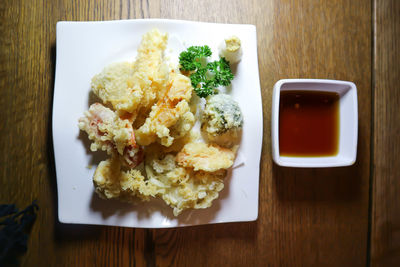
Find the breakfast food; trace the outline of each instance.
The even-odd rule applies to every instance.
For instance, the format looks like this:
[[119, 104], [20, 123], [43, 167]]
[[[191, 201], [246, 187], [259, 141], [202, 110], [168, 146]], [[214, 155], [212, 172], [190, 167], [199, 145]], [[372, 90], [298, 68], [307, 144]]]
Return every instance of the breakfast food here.
[[[153, 198], [160, 198], [173, 209], [173, 215], [178, 216], [184, 209], [198, 209], [210, 207], [224, 186], [223, 182], [228, 170], [233, 164], [236, 156], [238, 135], [242, 126], [243, 120], [238, 104], [230, 97], [226, 95], [209, 96], [201, 122], [213, 141], [219, 139], [214, 137], [229, 133], [224, 138], [230, 142], [212, 142], [202, 140], [200, 133], [194, 129], [195, 123], [200, 121], [195, 108], [193, 98], [202, 90], [205, 82], [214, 88], [206, 94], [217, 94], [216, 86], [227, 85], [233, 78], [228, 62], [224, 58], [210, 63], [203, 67], [196, 63], [198, 59], [186, 57], [187, 63], [197, 65], [187, 73], [177, 68], [170, 68], [164, 56], [168, 38], [167, 34], [154, 29], [144, 35], [138, 49], [138, 54], [134, 62], [114, 63], [106, 67], [98, 74], [93, 77], [91, 85], [93, 93], [97, 95], [103, 103], [94, 103], [79, 121], [79, 128], [87, 133], [92, 143], [90, 147], [91, 151], [104, 150], [110, 156], [107, 160], [101, 161], [94, 173], [93, 180], [95, 191], [102, 198], [134, 202], [138, 200], [147, 201]], [[211, 82], [198, 80], [199, 84], [194, 84], [192, 75], [198, 71], [203, 74], [208, 70], [218, 76]], [[200, 55], [203, 48], [193, 50]], [[206, 56], [212, 54], [207, 49]], [[214, 113], [219, 110], [219, 114]]]

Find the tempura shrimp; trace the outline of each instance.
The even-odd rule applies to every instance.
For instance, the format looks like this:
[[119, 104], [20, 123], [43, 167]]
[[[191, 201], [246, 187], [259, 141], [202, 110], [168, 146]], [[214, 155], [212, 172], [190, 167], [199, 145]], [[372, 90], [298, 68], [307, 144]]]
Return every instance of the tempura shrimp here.
[[111, 155], [115, 153], [119, 154], [124, 159], [124, 163], [128, 166], [132, 168], [141, 163], [143, 159], [143, 149], [136, 144], [134, 131], [133, 130], [132, 125], [128, 120], [124, 120], [117, 116], [115, 112], [99, 103], [95, 103], [90, 106], [89, 110], [85, 112], [85, 117], [79, 118], [79, 128], [88, 134], [89, 139], [93, 141], [90, 147], [92, 151], [102, 150], [107, 152], [107, 154]]
[[164, 94], [153, 107], [148, 117], [145, 122], [136, 132], [137, 140], [140, 145], [148, 145], [154, 142], [158, 139], [161, 144], [166, 147], [171, 146], [174, 139], [183, 136], [191, 130], [195, 120], [194, 115], [190, 112], [189, 102], [192, 95], [193, 88], [189, 79], [183, 75], [171, 72], [170, 75], [170, 82]]

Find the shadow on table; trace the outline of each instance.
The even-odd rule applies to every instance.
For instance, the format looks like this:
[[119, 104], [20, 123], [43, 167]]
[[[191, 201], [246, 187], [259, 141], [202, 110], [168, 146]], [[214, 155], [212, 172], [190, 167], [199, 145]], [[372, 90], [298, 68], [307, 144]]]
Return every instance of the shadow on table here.
[[293, 168], [277, 166], [274, 162], [272, 167], [273, 183], [279, 200], [284, 201], [295, 201], [336, 202], [348, 202], [360, 200], [364, 184], [369, 184], [369, 177], [368, 172], [363, 172], [365, 166], [369, 166], [369, 151], [366, 143], [360, 141], [366, 139], [365, 133], [359, 130], [358, 135], [359, 144], [358, 142], [356, 162], [352, 166], [329, 168]]
[[279, 199], [283, 201], [350, 201], [358, 199], [363, 179], [359, 173], [358, 163], [349, 167], [325, 168], [295, 168], [281, 167], [273, 163], [272, 173], [273, 171], [273, 182]]

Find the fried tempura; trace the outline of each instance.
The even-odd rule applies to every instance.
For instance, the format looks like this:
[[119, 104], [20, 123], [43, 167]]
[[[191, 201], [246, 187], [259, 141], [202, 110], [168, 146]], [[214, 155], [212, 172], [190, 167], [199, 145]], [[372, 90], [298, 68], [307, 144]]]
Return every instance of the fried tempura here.
[[101, 98], [105, 104], [111, 104], [120, 116], [124, 116], [134, 121], [138, 114], [139, 110], [143, 113], [150, 109], [157, 99], [165, 90], [168, 79], [168, 68], [163, 57], [167, 42], [167, 34], [163, 34], [156, 30], [152, 30], [144, 35], [138, 50], [137, 60], [133, 64], [128, 62], [116, 63], [109, 65], [100, 73], [93, 77], [91, 86], [94, 93]]
[[146, 158], [146, 167], [147, 179], [141, 174], [139, 170], [133, 169], [126, 171], [121, 170], [121, 166], [118, 160], [112, 158], [101, 162], [95, 172], [93, 180], [96, 192], [103, 198], [109, 199], [116, 198], [124, 201], [131, 202], [138, 198], [144, 200], [148, 200], [152, 197], [159, 197], [164, 200], [167, 204], [173, 208], [173, 213], [176, 217], [184, 210], [189, 208], [200, 209], [212, 206], [212, 201], [218, 197], [219, 193], [223, 188], [223, 179], [225, 176], [225, 172], [219, 172], [213, 173], [200, 171], [196, 172], [190, 169], [176, 166], [174, 155], [170, 154], [165, 155], [163, 159], [157, 159], [158, 155], [154, 154]]
[[[112, 64], [93, 77], [91, 86], [93, 91], [107, 107], [99, 103], [94, 103], [79, 121], [79, 128], [87, 133], [92, 142], [90, 150], [105, 150], [111, 157], [98, 165], [93, 177], [94, 189], [100, 197], [107, 199], [117, 199], [129, 202], [139, 199], [145, 201], [153, 198], [160, 198], [173, 209], [173, 213], [176, 217], [187, 208], [200, 209], [210, 207], [224, 186], [223, 181], [228, 169], [232, 166], [236, 150], [203, 143], [194, 143], [201, 137], [199, 132], [191, 131], [195, 122], [192, 97], [193, 87], [189, 78], [179, 73], [178, 69], [169, 71], [164, 56], [168, 36], [156, 30], [152, 30], [143, 36], [135, 62], [131, 63], [125, 62]], [[192, 103], [192, 109], [188, 103]]]
[[165, 146], [170, 146], [175, 138], [178, 138], [183, 136], [190, 131], [195, 121], [194, 116], [191, 112], [188, 102], [191, 97], [193, 89], [189, 78], [180, 74], [172, 73], [170, 75], [170, 84], [164, 96], [153, 106], [148, 118], [146, 120], [144, 124], [135, 132], [137, 141], [140, 145], [148, 145], [154, 142], [158, 139], [161, 144]]
[[196, 171], [201, 170], [208, 172], [213, 172], [232, 167], [235, 157], [235, 152], [230, 149], [221, 147], [217, 145], [213, 144], [197, 143], [187, 143], [183, 148], [177, 155], [176, 159], [179, 166], [188, 167], [192, 168]]
[[126, 164], [131, 167], [134, 167], [142, 161], [142, 152], [140, 147], [136, 145], [134, 134], [131, 123], [127, 120], [123, 120], [116, 115], [112, 110], [99, 103], [95, 103], [90, 106], [89, 110], [85, 112], [85, 116], [79, 119], [79, 128], [88, 134], [89, 139], [93, 141], [90, 147], [92, 151], [102, 150], [107, 152], [107, 154], [111, 155], [116, 152], [123, 158]]

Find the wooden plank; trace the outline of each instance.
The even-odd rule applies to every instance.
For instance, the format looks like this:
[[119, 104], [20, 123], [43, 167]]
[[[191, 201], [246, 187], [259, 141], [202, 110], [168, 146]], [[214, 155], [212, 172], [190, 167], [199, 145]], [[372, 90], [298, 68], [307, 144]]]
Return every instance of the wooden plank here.
[[[162, 16], [183, 19], [193, 19], [215, 22], [251, 23], [257, 25], [258, 39], [259, 65], [263, 102], [264, 130], [264, 141], [261, 167], [259, 217], [258, 222], [217, 225], [168, 230], [154, 230], [156, 263], [162, 266], [177, 264], [184, 266], [339, 266], [365, 266], [367, 257], [368, 204], [371, 110], [371, 1], [252, 1], [203, 1], [199, 2], [173, 1], [174, 9], [162, 8]], [[280, 168], [271, 163], [270, 123], [271, 95], [274, 83], [281, 78], [322, 78], [354, 81], [358, 87], [359, 111], [359, 139], [357, 163], [353, 167], [325, 169], [300, 169]]]
[[[321, 1], [303, 0], [243, 1], [239, 0], [209, 1], [94, 1], [20, 1], [5, 1], [0, 8], [0, 129], [2, 133], [0, 140], [0, 182], [3, 187], [0, 196], [0, 203], [15, 203], [21, 207], [37, 197], [41, 208], [29, 239], [28, 251], [22, 259], [22, 266], [60, 265], [73, 266], [137, 266], [192, 265], [196, 266], [281, 265], [313, 265], [336, 266], [342, 264], [354, 266], [365, 265], [366, 253], [371, 114], [371, 8], [370, 1]], [[260, 197], [259, 220], [255, 222], [193, 227], [182, 229], [158, 230], [124, 229], [126, 228], [64, 225], [57, 222], [55, 176], [51, 153], [50, 118], [55, 61], [55, 28], [57, 20], [98, 20], [155, 17], [198, 20], [213, 22], [248, 23], [257, 25], [258, 38], [259, 66], [263, 100], [264, 136], [260, 183]], [[323, 78], [349, 80], [357, 83], [359, 96], [359, 140], [358, 161], [354, 167], [333, 169], [287, 169], [273, 166], [270, 153], [270, 114], [272, 86], [279, 78]]]
[[375, 45], [374, 52], [374, 139], [374, 154], [372, 210], [371, 245], [371, 266], [400, 266], [400, 169], [399, 165], [400, 159], [400, 114], [398, 110], [400, 105], [400, 30], [400, 1], [394, 0], [389, 1], [375, 0], [374, 41]]

